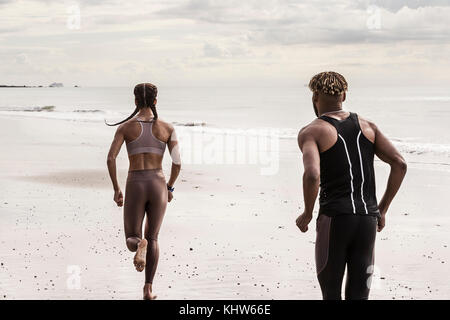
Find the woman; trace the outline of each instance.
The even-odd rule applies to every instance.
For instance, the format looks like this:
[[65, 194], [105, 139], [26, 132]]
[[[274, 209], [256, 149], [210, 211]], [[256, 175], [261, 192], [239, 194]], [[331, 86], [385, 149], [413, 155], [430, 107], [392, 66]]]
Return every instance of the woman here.
[[[107, 161], [108, 170], [114, 189], [114, 200], [119, 207], [124, 206], [124, 228], [127, 246], [130, 251], [135, 252], [134, 264], [138, 272], [145, 270], [144, 300], [152, 300], [157, 297], [151, 290], [159, 256], [159, 250], [157, 238], [167, 205], [173, 198], [173, 186], [180, 171], [181, 165], [177, 139], [173, 126], [159, 119], [156, 109], [157, 87], [149, 83], [135, 85], [134, 91], [136, 110], [126, 119], [111, 126], [119, 125], [110, 148]], [[129, 167], [124, 203], [122, 192], [117, 181], [116, 168], [116, 158], [124, 141], [127, 148], [129, 160]], [[167, 144], [173, 161], [170, 178], [167, 184], [162, 170], [162, 158]], [[142, 235], [142, 226], [145, 214], [147, 214], [145, 226], [144, 239]]]

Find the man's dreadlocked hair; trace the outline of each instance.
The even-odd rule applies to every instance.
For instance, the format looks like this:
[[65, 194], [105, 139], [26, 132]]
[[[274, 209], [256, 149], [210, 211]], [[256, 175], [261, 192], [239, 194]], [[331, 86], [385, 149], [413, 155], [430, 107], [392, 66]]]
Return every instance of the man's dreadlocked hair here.
[[342, 75], [336, 72], [329, 71], [327, 72], [322, 72], [313, 76], [309, 83], [309, 87], [311, 91], [324, 93], [330, 95], [337, 96], [347, 91], [348, 87], [347, 81], [345, 79]]

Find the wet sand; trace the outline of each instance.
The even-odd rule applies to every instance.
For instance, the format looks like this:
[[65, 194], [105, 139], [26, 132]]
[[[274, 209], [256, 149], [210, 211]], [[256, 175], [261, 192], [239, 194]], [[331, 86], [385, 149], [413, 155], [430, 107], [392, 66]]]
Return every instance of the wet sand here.
[[[122, 209], [115, 206], [112, 200], [113, 194], [106, 168], [106, 155], [114, 130], [98, 123], [0, 116], [0, 142], [2, 146], [0, 180], [0, 299], [141, 299], [144, 275], [133, 270], [133, 254], [127, 251], [123, 232]], [[315, 224], [314, 219], [307, 234], [300, 233], [293, 222], [301, 211], [301, 158], [294, 140], [280, 140], [280, 171], [274, 176], [262, 176], [256, 165], [184, 165], [176, 189], [174, 201], [169, 204], [159, 238], [160, 260], [154, 283], [154, 290], [161, 299], [321, 299], [316, 277], [314, 258]], [[450, 295], [450, 276], [447, 271], [450, 260], [450, 220], [444, 200], [450, 190], [450, 168], [444, 165], [426, 164], [429, 160], [424, 155], [405, 155], [410, 164], [406, 180], [389, 213], [386, 229], [377, 235], [376, 252], [376, 268], [371, 295], [371, 299], [448, 299]], [[388, 167], [376, 161], [378, 197], [380, 197], [386, 182]], [[123, 148], [118, 160], [119, 180], [124, 191], [127, 166], [126, 152]], [[168, 176], [171, 161], [166, 157], [163, 169]]]

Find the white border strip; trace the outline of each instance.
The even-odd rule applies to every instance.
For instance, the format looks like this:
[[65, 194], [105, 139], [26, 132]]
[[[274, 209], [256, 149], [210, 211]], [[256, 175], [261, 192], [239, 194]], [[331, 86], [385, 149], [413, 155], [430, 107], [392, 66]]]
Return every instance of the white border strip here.
[[357, 137], [357, 144], [359, 156], [361, 169], [362, 178], [361, 189], [361, 198], [364, 205], [366, 214], [368, 214], [367, 206], [365, 201], [364, 198], [363, 193], [364, 179], [364, 175], [363, 166], [362, 157], [361, 153], [359, 140], [362, 132], [360, 130]]
[[352, 166], [349, 155], [346, 143], [343, 137], [339, 134], [338, 133], [339, 138], [343, 141], [347, 157], [350, 168], [351, 185], [351, 189], [352, 193], [351, 194], [351, 198], [353, 209], [353, 213], [356, 214], [356, 212], [354, 200], [353, 193], [354, 193], [353, 178], [352, 170]]

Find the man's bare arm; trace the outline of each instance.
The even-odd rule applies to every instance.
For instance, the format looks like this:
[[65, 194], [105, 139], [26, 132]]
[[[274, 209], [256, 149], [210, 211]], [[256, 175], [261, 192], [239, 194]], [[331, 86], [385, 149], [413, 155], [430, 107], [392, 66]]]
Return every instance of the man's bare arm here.
[[315, 202], [317, 198], [319, 189], [320, 179], [320, 154], [313, 132], [314, 128], [306, 127], [299, 132], [298, 139], [298, 145], [303, 154], [303, 166], [304, 164], [303, 183], [304, 213], [297, 219], [297, 224], [300, 230], [304, 232], [308, 230], [308, 225], [311, 220]]
[[382, 218], [382, 219], [379, 225], [379, 232], [384, 226], [384, 221], [386, 213], [392, 201], [400, 187], [407, 170], [407, 165], [404, 159], [398, 151], [389, 140], [376, 126], [371, 124], [375, 131], [375, 153], [380, 160], [389, 164], [391, 168], [385, 192], [379, 204], [379, 208]]

